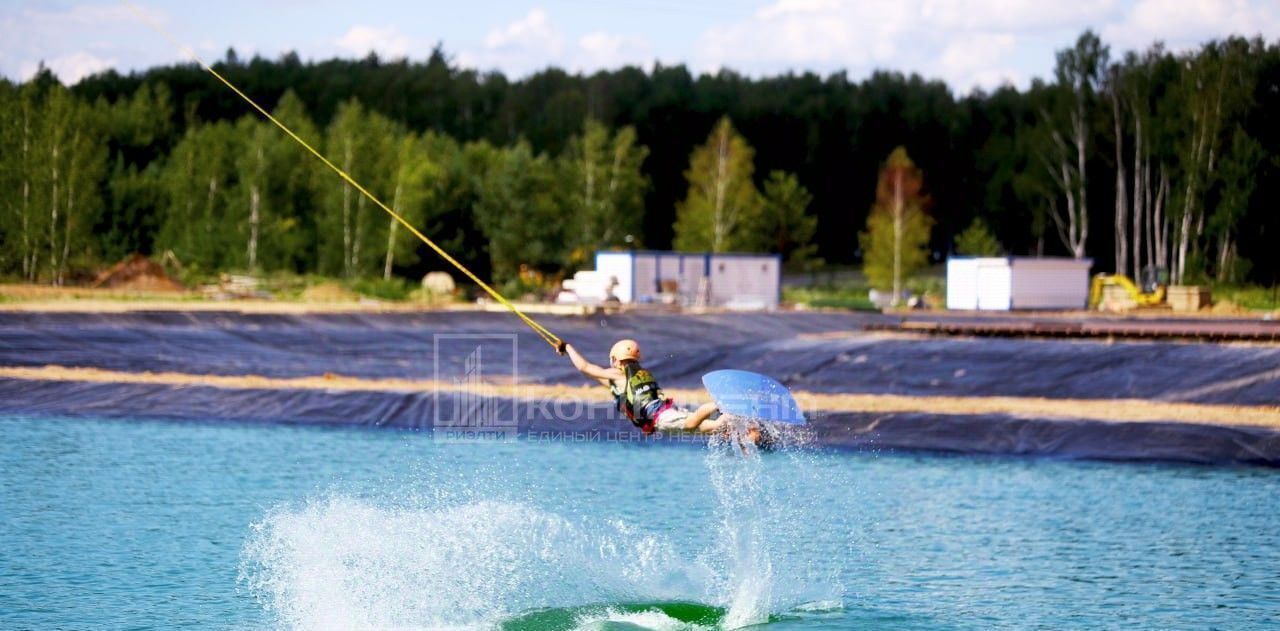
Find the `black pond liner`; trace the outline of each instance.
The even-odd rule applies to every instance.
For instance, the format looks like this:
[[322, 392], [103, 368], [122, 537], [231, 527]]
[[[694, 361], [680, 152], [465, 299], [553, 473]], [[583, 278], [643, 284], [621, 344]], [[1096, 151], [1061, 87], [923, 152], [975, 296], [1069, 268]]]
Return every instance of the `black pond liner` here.
[[[795, 390], [819, 393], [1122, 399], [1245, 405], [1280, 405], [1280, 346], [1268, 345], [913, 337], [863, 333], [867, 326], [899, 321], [896, 317], [865, 313], [643, 313], [585, 316], [539, 316], [539, 321], [600, 363], [612, 342], [624, 336], [641, 340], [647, 365], [667, 387], [700, 388], [700, 375], [715, 369], [734, 368], [767, 373]], [[198, 375], [255, 375], [282, 378], [335, 374], [356, 378], [435, 379], [436, 354], [457, 360], [476, 344], [464, 335], [506, 336], [518, 357], [486, 354], [485, 359], [516, 366], [521, 383], [582, 385], [586, 382], [567, 362], [509, 314], [462, 311], [368, 314], [245, 314], [233, 312], [130, 312], [125, 314], [0, 312], [0, 366], [68, 366], [127, 372], [167, 371]], [[814, 419], [815, 444], [839, 449], [1041, 455], [1067, 458], [1280, 464], [1277, 430], [1190, 423], [1028, 419], [1002, 415], [859, 414], [835, 413]], [[223, 389], [210, 387], [0, 379], [0, 411], [7, 413], [378, 426], [437, 431], [436, 414], [458, 402], [426, 393], [284, 389]], [[537, 438], [645, 440], [611, 409], [602, 389], [600, 400], [569, 414], [525, 401], [514, 432]], [[496, 417], [508, 417], [514, 402], [498, 400]]]
[[[866, 326], [895, 320], [875, 313], [726, 313], [698, 315], [634, 313], [592, 317], [542, 316], [538, 319], [593, 360], [602, 363], [613, 340], [633, 336], [643, 344], [646, 366], [668, 387], [699, 388], [702, 374], [723, 367], [767, 373], [794, 390], [823, 393], [1119, 399], [1123, 398], [1242, 405], [1280, 405], [1280, 345], [1034, 340], [995, 338], [910, 337], [863, 333]], [[567, 362], [509, 314], [466, 312], [283, 315], [218, 312], [137, 312], [120, 314], [0, 313], [0, 366], [72, 366], [131, 372], [145, 371], [221, 375], [257, 375], [280, 378], [335, 374], [358, 378], [432, 379], [436, 351], [453, 358], [466, 353], [467, 335], [511, 336], [517, 350], [521, 382], [581, 385], [585, 382]]]
[[[462, 440], [518, 436], [535, 439], [577, 441], [648, 441], [605, 403], [574, 408], [569, 420], [550, 402], [495, 399], [490, 418], [507, 419], [480, 428], [450, 422], [458, 402], [455, 394], [297, 389], [229, 389], [201, 386], [0, 379], [0, 413], [22, 415], [281, 423], [320, 426], [371, 426], [436, 432], [436, 436]], [[814, 447], [867, 451], [919, 451], [1040, 456], [1076, 459], [1280, 466], [1280, 430], [1173, 422], [1118, 422], [1029, 419], [1000, 415], [958, 415], [837, 413], [816, 415], [811, 424]]]

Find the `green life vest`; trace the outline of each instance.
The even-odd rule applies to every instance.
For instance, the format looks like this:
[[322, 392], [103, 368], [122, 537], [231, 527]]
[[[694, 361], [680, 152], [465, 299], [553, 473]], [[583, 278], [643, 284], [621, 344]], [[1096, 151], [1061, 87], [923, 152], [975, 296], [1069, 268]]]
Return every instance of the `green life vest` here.
[[646, 410], [650, 408], [653, 402], [665, 400], [661, 388], [650, 372], [643, 368], [636, 362], [628, 362], [623, 368], [625, 379], [622, 385], [611, 382], [610, 389], [620, 410], [638, 427], [644, 426], [652, 420], [644, 416]]

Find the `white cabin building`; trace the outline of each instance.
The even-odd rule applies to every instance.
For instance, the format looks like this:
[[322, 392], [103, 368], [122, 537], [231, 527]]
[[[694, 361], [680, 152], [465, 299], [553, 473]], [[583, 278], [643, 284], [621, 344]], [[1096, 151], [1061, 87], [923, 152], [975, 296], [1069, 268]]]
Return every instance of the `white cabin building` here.
[[947, 267], [946, 302], [948, 310], [1050, 310], [1083, 309], [1087, 307], [1092, 260], [1061, 257], [956, 257], [948, 258]]
[[[775, 254], [733, 253], [694, 253], [638, 250], [634, 251], [597, 251], [595, 269], [588, 274], [592, 284], [601, 284], [622, 303], [633, 304], [659, 303], [747, 310], [774, 310], [780, 304], [782, 258]], [[589, 290], [585, 286], [575, 290], [582, 298], [602, 292]]]

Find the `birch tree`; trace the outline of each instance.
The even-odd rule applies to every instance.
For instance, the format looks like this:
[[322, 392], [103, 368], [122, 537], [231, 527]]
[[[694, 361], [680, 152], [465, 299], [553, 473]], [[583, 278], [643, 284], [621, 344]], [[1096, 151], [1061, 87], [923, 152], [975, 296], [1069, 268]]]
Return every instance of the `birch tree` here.
[[893, 294], [892, 305], [899, 306], [906, 279], [927, 265], [929, 256], [928, 242], [934, 221], [926, 212], [931, 200], [924, 193], [924, 174], [912, 161], [903, 147], [898, 147], [890, 155], [880, 171], [876, 192], [876, 200], [868, 217], [866, 230], [858, 236], [863, 252], [863, 265], [865, 274], [874, 287], [881, 289], [890, 288]]
[[[264, 263], [270, 268], [290, 269], [298, 271], [316, 268], [314, 248], [315, 240], [315, 217], [317, 213], [316, 184], [323, 178], [330, 178], [314, 157], [301, 146], [273, 126], [269, 126], [267, 149], [268, 173], [272, 183], [268, 190], [269, 214], [263, 224], [265, 242]], [[323, 138], [310, 116], [304, 103], [291, 89], [284, 93], [273, 111], [273, 116], [294, 131], [297, 135], [313, 145], [320, 144]], [[266, 127], [270, 124], [264, 121], [262, 126]]]
[[723, 117], [716, 125], [705, 143], [694, 150], [690, 158], [690, 168], [684, 173], [689, 185], [685, 199], [677, 204], [674, 245], [677, 250], [723, 252], [735, 249], [756, 249], [758, 240], [745, 229], [753, 223], [760, 211], [761, 197], [752, 180], [754, 151], [742, 136], [734, 130], [728, 117]]
[[[352, 185], [338, 178], [327, 178], [321, 185], [321, 220], [318, 225], [322, 267], [337, 272], [347, 278], [355, 278], [378, 269], [383, 261], [383, 249], [379, 237], [383, 237], [387, 223], [382, 212]], [[385, 203], [392, 196], [396, 130], [394, 124], [383, 116], [369, 112], [354, 98], [340, 106], [326, 133], [326, 153], [333, 162]], [[340, 257], [334, 266], [332, 253]]]
[[12, 179], [13, 186], [10, 206], [14, 214], [12, 234], [17, 244], [22, 279], [30, 283], [37, 282], [42, 259], [41, 235], [45, 232], [46, 215], [42, 210], [37, 195], [45, 189], [48, 170], [44, 168], [40, 143], [46, 89], [44, 85], [56, 82], [43, 68], [34, 78], [16, 89], [11, 123], [8, 127], [13, 132], [13, 139], [0, 159], [6, 162], [6, 171]]
[[1248, 210], [1257, 181], [1257, 172], [1266, 155], [1261, 144], [1249, 136], [1242, 127], [1237, 126], [1233, 132], [1231, 142], [1222, 160], [1220, 170], [1221, 192], [1215, 209], [1209, 220], [1209, 232], [1216, 237], [1217, 249], [1215, 276], [1219, 282], [1240, 282], [1244, 275], [1244, 262], [1238, 260], [1236, 241], [1238, 230]]
[[[442, 175], [440, 164], [430, 155], [428, 146], [421, 137], [410, 132], [402, 132], [396, 144], [394, 185], [391, 200], [392, 208], [406, 220], [420, 229], [426, 230], [425, 222], [428, 217], [434, 214], [429, 207], [434, 202], [433, 193], [436, 189], [435, 183]], [[382, 278], [389, 281], [397, 258], [407, 263], [419, 242], [393, 218], [389, 216]]]
[[[315, 173], [316, 162], [303, 148], [268, 121], [247, 115], [236, 126], [241, 151], [236, 161], [237, 187], [234, 196], [235, 221], [240, 230], [244, 255], [241, 264], [251, 271], [266, 269], [301, 269], [307, 265], [306, 246], [311, 237], [303, 218], [312, 211], [312, 179]], [[318, 134], [301, 101], [291, 91], [283, 94], [272, 115], [304, 139], [318, 140]]]
[[236, 181], [236, 161], [243, 153], [242, 140], [231, 123], [220, 123], [189, 127], [164, 164], [159, 179], [163, 189], [160, 227], [156, 239], [157, 250], [171, 250], [186, 266], [212, 271], [239, 264], [240, 259], [231, 253], [244, 251], [232, 210]]
[[[596, 119], [587, 118], [581, 134], [571, 138], [561, 163], [565, 171], [564, 179], [574, 192], [570, 199], [573, 222], [577, 228], [568, 236], [571, 240], [571, 264], [583, 263], [596, 249], [643, 242], [644, 195], [649, 186], [649, 179], [641, 169], [649, 150], [637, 142], [635, 129], [627, 126], [613, 133]], [[625, 241], [630, 234], [632, 241]]]
[[5, 247], [0, 248], [0, 273], [20, 268], [24, 254], [18, 246], [21, 237], [20, 222], [22, 211], [20, 197], [17, 193], [21, 187], [20, 166], [21, 128], [21, 113], [17, 87], [4, 78], [0, 78], [0, 241]]
[[236, 128], [236, 132], [243, 140], [243, 148], [236, 162], [239, 186], [236, 207], [245, 210], [236, 214], [242, 218], [245, 228], [245, 265], [251, 272], [259, 269], [258, 253], [263, 221], [263, 203], [266, 190], [272, 185], [268, 173], [267, 148], [275, 131], [262, 122], [250, 117], [243, 117]]
[[1114, 271], [1119, 274], [1127, 274], [1137, 277], [1131, 271], [1129, 255], [1129, 238], [1130, 212], [1128, 186], [1125, 162], [1124, 139], [1125, 108], [1122, 108], [1122, 94], [1125, 90], [1122, 84], [1123, 77], [1121, 65], [1117, 64], [1109, 68], [1107, 91], [1111, 106], [1113, 135], [1115, 181], [1114, 198], [1114, 230], [1113, 234], [1114, 254]]
[[[1142, 278], [1144, 269], [1168, 269], [1169, 227], [1166, 210], [1170, 177], [1170, 159], [1167, 140], [1169, 99], [1165, 94], [1177, 73], [1177, 64], [1159, 43], [1142, 54], [1129, 52], [1121, 63], [1114, 66], [1108, 88], [1112, 99], [1114, 131], [1118, 134], [1116, 159], [1117, 163], [1116, 201], [1117, 211], [1117, 262], [1126, 257], [1130, 266], [1117, 265], [1116, 272], [1129, 274], [1136, 279]], [[1121, 257], [1119, 247], [1123, 226], [1128, 237], [1127, 256]], [[1126, 169], [1122, 147], [1126, 134], [1132, 144]], [[1130, 215], [1127, 225], [1122, 222], [1122, 213]], [[1130, 129], [1124, 131], [1126, 118]]]
[[41, 276], [41, 268], [50, 284], [61, 285], [66, 282], [71, 254], [85, 253], [96, 214], [101, 209], [101, 197], [98, 187], [105, 174], [106, 154], [102, 136], [100, 112], [74, 98], [67, 89], [56, 82], [30, 102], [32, 109], [22, 113], [21, 168], [24, 247], [28, 250], [29, 259], [25, 268], [27, 280], [34, 282]]
[[1058, 102], [1054, 112], [1042, 107], [1039, 114], [1048, 140], [1040, 154], [1042, 166], [1055, 184], [1063, 205], [1052, 204], [1050, 215], [1064, 244], [1075, 258], [1083, 258], [1086, 254], [1090, 226], [1089, 222], [1087, 168], [1089, 154], [1090, 122], [1098, 88], [1109, 56], [1109, 50], [1092, 31], [1086, 31], [1072, 48], [1058, 52], [1055, 72]]
[[[1211, 42], [1196, 53], [1189, 53], [1183, 59], [1184, 70], [1176, 87], [1185, 134], [1178, 157], [1181, 185], [1175, 236], [1176, 243], [1172, 274], [1174, 283], [1188, 282], [1189, 275], [1204, 272], [1203, 259], [1196, 265], [1201, 269], [1191, 269], [1191, 259], [1197, 255], [1198, 239], [1205, 229], [1207, 195], [1216, 178], [1227, 130], [1232, 128], [1229, 123], [1250, 105], [1256, 77], [1249, 66], [1250, 58], [1258, 55], [1262, 42], [1234, 38], [1221, 42]], [[1230, 250], [1230, 238], [1220, 246]]]

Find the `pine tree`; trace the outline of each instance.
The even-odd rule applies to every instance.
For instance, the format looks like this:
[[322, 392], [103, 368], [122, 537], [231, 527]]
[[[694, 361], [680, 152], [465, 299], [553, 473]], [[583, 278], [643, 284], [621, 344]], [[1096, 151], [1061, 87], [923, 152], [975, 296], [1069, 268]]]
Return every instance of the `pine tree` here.
[[794, 174], [780, 171], [772, 171], [765, 183], [762, 201], [762, 211], [752, 231], [761, 239], [761, 244], [765, 249], [782, 254], [787, 262], [794, 265], [806, 264], [813, 261], [817, 246], [811, 242], [817, 227], [817, 218], [807, 213], [813, 197]]
[[864, 272], [873, 286], [879, 289], [891, 288], [895, 307], [901, 299], [905, 279], [927, 265], [929, 255], [928, 242], [934, 221], [926, 212], [931, 200], [923, 192], [923, 173], [910, 159], [904, 147], [899, 147], [893, 150], [880, 172], [877, 187], [877, 198], [868, 217], [866, 231], [858, 235], [863, 252]]
[[705, 143], [695, 149], [690, 158], [690, 168], [684, 173], [689, 186], [686, 198], [677, 205], [677, 217], [674, 227], [674, 245], [677, 250], [723, 252], [738, 249], [759, 250], [759, 240], [748, 228], [754, 224], [760, 212], [761, 197], [752, 180], [754, 151], [742, 136], [736, 132], [727, 116], [719, 121]]
[[956, 250], [958, 254], [968, 256], [1000, 256], [1004, 254], [1004, 249], [983, 219], [978, 217], [963, 231], [956, 238]]

